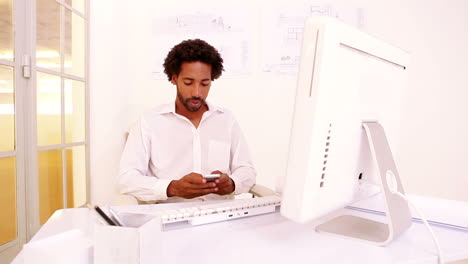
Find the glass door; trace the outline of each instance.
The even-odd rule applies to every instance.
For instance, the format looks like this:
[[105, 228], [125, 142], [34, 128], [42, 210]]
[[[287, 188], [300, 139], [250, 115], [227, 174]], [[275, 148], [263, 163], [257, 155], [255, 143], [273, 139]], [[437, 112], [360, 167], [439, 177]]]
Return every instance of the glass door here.
[[87, 17], [85, 11], [85, 1], [71, 0], [64, 1], [36, 0], [36, 47], [35, 51], [36, 81], [37, 165], [39, 193], [39, 213], [40, 225], [44, 224], [47, 220], [57, 209], [78, 207], [86, 204], [88, 193], [87, 189], [86, 156], [87, 147], [86, 124], [86, 89], [87, 85], [86, 72], [86, 33]]
[[23, 21], [17, 21], [17, 17], [22, 15], [20, 8], [24, 3], [11, 0], [0, 0], [0, 213], [0, 263], [7, 263], [18, 251], [26, 240], [25, 191], [24, 157], [25, 153], [23, 136], [24, 113], [21, 109], [24, 103], [21, 99], [23, 95], [22, 87], [26, 86], [26, 80], [22, 77], [21, 54], [25, 47], [21, 41], [21, 35], [17, 33], [18, 27], [24, 27]]
[[88, 20], [86, 0], [0, 0], [0, 211], [0, 263], [9, 263], [22, 247], [48, 219], [58, 209], [84, 206], [89, 200], [88, 171], [88, 79], [87, 75], [88, 49]]

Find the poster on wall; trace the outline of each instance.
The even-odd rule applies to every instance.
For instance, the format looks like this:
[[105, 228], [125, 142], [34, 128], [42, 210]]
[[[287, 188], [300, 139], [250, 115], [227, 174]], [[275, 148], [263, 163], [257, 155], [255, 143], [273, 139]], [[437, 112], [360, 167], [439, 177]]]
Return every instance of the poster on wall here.
[[[169, 16], [159, 16], [152, 21], [152, 36], [154, 43], [157, 43], [159, 48], [154, 61], [154, 66], [152, 70], [152, 75], [154, 79], [166, 79], [163, 69], [163, 65], [165, 57], [172, 47], [184, 40], [191, 39], [203, 39], [216, 48], [220, 53], [224, 61], [224, 67], [223, 78], [233, 78], [244, 77], [250, 75], [252, 70], [252, 57], [251, 38], [252, 32], [251, 9], [243, 5], [224, 5], [212, 6], [208, 8], [198, 5], [189, 7], [185, 5], [183, 11], [179, 8], [166, 13]], [[244, 14], [245, 19], [239, 19], [239, 14]]]
[[261, 33], [262, 31], [262, 44], [260, 64], [260, 70], [262, 74], [278, 76], [287, 76], [296, 77], [299, 68], [300, 54], [304, 24], [307, 18], [311, 16], [328, 16], [335, 17], [357, 28], [364, 29], [364, 9], [355, 5], [342, 3], [344, 4], [327, 4], [323, 5], [305, 4], [290, 4], [286, 5], [282, 4], [274, 5], [270, 5], [262, 10]]

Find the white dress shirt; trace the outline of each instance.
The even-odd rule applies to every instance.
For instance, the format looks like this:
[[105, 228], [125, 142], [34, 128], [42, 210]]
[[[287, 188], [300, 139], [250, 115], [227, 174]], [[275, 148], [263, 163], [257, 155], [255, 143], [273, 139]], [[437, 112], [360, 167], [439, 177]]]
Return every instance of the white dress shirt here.
[[[186, 117], [175, 113], [175, 103], [157, 106], [142, 115], [138, 124], [131, 129], [120, 163], [120, 176], [119, 183], [121, 193], [133, 195], [142, 201], [157, 200], [182, 200], [178, 198], [167, 198], [167, 187], [172, 180], [177, 180], [188, 174], [193, 172], [205, 175], [209, 174], [213, 171], [218, 170], [229, 175], [235, 183], [235, 194], [248, 192], [255, 182], [256, 173], [248, 151], [248, 147], [237, 122], [229, 111], [207, 103], [208, 109], [203, 115], [197, 129]], [[214, 199], [223, 199], [223, 195], [209, 194], [201, 197], [201, 200]]]

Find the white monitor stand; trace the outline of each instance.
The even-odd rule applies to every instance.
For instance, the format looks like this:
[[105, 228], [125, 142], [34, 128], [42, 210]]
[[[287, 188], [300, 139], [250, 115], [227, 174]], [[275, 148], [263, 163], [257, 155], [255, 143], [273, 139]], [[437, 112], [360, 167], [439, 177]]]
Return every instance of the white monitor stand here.
[[384, 246], [391, 242], [397, 236], [410, 227], [411, 223], [411, 214], [407, 202], [394, 193], [396, 189], [399, 193], [404, 194], [404, 190], [383, 128], [378, 122], [364, 122], [363, 125], [366, 133], [373, 159], [377, 167], [378, 172], [380, 176], [380, 184], [384, 199], [387, 220], [388, 224], [350, 215], [342, 215], [320, 225], [315, 228], [319, 232], [325, 232], [360, 240], [369, 243], [380, 246]]

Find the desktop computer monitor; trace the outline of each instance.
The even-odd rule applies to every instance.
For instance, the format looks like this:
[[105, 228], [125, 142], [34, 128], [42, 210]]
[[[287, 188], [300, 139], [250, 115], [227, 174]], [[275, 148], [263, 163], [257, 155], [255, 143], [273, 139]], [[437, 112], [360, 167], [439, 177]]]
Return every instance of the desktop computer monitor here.
[[283, 190], [281, 211], [282, 215], [297, 222], [305, 222], [324, 217], [357, 201], [368, 197], [377, 191], [381, 191], [384, 198], [387, 223], [375, 222], [351, 216], [340, 216], [317, 227], [318, 231], [329, 232], [359, 239], [379, 245], [386, 245], [397, 235], [409, 227], [411, 223], [411, 217], [407, 203], [394, 192], [404, 192], [390, 149], [395, 150], [397, 137], [400, 132], [400, 105], [403, 91], [407, 86], [407, 76], [409, 57], [407, 53], [341, 22], [337, 19], [325, 17], [315, 17], [307, 20], [305, 25], [296, 94], [285, 182]]

